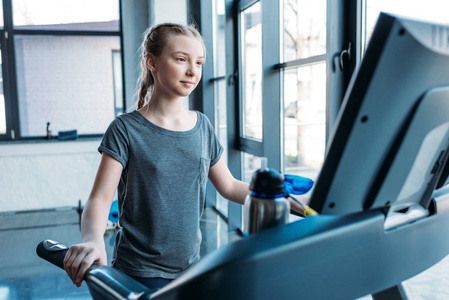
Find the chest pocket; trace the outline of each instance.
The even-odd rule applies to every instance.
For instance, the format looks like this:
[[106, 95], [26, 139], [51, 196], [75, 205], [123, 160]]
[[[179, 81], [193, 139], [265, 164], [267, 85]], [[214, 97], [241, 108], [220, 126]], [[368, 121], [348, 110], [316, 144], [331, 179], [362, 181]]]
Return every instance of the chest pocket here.
[[210, 166], [210, 162], [211, 160], [207, 158], [200, 158], [200, 165], [199, 169], [200, 177], [199, 175], [200, 180], [200, 184], [202, 185], [206, 183], [208, 176]]

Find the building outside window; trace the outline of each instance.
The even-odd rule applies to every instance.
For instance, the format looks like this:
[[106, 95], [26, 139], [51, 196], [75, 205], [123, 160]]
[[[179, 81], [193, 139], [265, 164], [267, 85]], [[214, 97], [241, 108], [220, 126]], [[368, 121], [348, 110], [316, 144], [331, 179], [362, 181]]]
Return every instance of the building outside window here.
[[326, 137], [326, 32], [326, 1], [283, 0], [283, 40], [281, 44], [283, 57], [283, 62], [292, 62], [293, 66], [283, 69], [283, 99], [284, 115], [282, 120], [284, 128], [284, 169], [286, 174], [294, 174], [309, 177], [315, 180], [324, 160]]
[[1, 46], [14, 50], [3, 59], [8, 61], [8, 78], [2, 78], [8, 81], [8, 95], [5, 100], [6, 105], [0, 102], [0, 117], [0, 125], [0, 135], [5, 134], [4, 139], [39, 138], [46, 135], [46, 126], [49, 121], [53, 136], [60, 131], [77, 130], [79, 135], [101, 135], [115, 116], [123, 111], [123, 99], [121, 55], [121, 34], [119, 12], [119, 0], [95, 0], [85, 1], [63, 0], [34, 1], [30, 0], [3, 0], [11, 10], [5, 10], [5, 15], [12, 14], [12, 24], [7, 24], [2, 28], [7, 38]]
[[242, 65], [241, 75], [242, 77], [242, 112], [243, 121], [242, 136], [248, 138], [262, 140], [262, 75], [262, 30], [261, 7], [261, 2], [257, 2], [241, 12], [241, 25], [242, 47], [241, 55]]

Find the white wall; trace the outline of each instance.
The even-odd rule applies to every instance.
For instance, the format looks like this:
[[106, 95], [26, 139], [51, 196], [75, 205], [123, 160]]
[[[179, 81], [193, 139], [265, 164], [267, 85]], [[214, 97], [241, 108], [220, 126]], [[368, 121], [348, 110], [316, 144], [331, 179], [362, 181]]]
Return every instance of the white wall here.
[[0, 145], [0, 212], [53, 208], [70, 206], [75, 207], [81, 199], [83, 206], [90, 192], [101, 157], [97, 150], [100, 140], [96, 139], [88, 141], [60, 141], [36, 143], [4, 144]]

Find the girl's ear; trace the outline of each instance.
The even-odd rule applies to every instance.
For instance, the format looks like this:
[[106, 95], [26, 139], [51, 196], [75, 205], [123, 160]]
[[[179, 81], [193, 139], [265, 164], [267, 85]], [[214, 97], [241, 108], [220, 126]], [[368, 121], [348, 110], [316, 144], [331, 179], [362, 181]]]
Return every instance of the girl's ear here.
[[154, 55], [150, 54], [149, 53], [146, 59], [146, 64], [147, 68], [151, 71], [154, 71], [156, 67], [156, 61]]

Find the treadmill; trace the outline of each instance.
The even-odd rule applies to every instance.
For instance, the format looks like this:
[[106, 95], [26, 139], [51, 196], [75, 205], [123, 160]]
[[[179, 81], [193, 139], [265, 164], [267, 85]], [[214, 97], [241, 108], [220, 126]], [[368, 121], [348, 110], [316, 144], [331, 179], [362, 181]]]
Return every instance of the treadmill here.
[[[244, 300], [287, 299], [353, 299], [370, 294], [376, 299], [406, 299], [401, 283], [432, 266], [449, 254], [449, 163], [449, 26], [381, 13], [362, 62], [351, 80], [328, 145], [325, 161], [312, 193], [310, 207], [319, 213], [291, 223], [266, 230], [227, 245], [207, 255], [178, 278], [160, 290], [151, 291], [112, 267], [93, 265], [86, 274], [85, 280], [94, 299], [240, 299]], [[67, 247], [56, 242], [46, 240], [37, 247], [38, 254], [60, 266]]]

